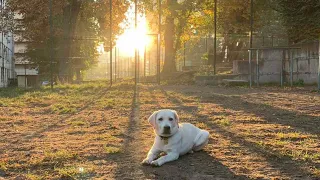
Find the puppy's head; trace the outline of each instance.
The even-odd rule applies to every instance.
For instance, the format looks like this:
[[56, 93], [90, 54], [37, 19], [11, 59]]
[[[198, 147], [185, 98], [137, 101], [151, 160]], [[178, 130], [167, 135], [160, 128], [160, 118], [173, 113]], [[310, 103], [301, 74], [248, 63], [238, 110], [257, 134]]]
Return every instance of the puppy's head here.
[[178, 131], [179, 125], [178, 127], [179, 118], [176, 112], [177, 111], [166, 109], [162, 110], [156, 111], [149, 117], [148, 122], [152, 125], [154, 129], [156, 134], [161, 136], [168, 137], [172, 136], [174, 134]]

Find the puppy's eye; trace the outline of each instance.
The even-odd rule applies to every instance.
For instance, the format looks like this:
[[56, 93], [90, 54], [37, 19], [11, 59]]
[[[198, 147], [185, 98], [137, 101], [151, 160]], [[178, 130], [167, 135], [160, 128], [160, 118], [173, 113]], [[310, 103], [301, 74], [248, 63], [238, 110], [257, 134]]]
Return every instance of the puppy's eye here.
[[169, 118], [169, 121], [173, 121], [173, 118]]
[[157, 119], [160, 121], [161, 121], [164, 119], [162, 118]]

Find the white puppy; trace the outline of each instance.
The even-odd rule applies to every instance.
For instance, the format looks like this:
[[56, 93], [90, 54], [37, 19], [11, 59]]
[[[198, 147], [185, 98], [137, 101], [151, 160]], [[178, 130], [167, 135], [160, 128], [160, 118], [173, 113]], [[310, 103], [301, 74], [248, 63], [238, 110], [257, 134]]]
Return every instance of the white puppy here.
[[[144, 159], [142, 163], [146, 165], [160, 166], [167, 162], [173, 161], [179, 158], [179, 156], [183, 155], [189, 152], [190, 153], [201, 150], [203, 147], [207, 145], [209, 137], [209, 132], [198, 128], [190, 123], [183, 123], [179, 124], [179, 119], [177, 113], [173, 110], [165, 109], [154, 112], [148, 119], [149, 123], [153, 126], [156, 136], [153, 145], [148, 154], [146, 159]], [[165, 152], [166, 155], [156, 159], [161, 152]]]

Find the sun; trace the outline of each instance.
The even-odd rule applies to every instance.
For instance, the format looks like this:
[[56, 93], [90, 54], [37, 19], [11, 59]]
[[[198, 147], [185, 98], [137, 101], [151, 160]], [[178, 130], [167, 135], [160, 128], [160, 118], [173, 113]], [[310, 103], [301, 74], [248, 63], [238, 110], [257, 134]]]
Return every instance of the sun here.
[[134, 14], [135, 13], [129, 12], [133, 10], [130, 8], [128, 14], [127, 12], [127, 16], [129, 20], [129, 24], [127, 27], [124, 31], [124, 33], [117, 37], [116, 46], [122, 52], [129, 56], [130, 56], [134, 55], [134, 51], [136, 47], [140, 52], [143, 52], [145, 48], [149, 45], [151, 41], [150, 36], [149, 38], [147, 34], [148, 32], [148, 28], [146, 18], [144, 14], [140, 14], [138, 17], [137, 29], [135, 31], [134, 24]]

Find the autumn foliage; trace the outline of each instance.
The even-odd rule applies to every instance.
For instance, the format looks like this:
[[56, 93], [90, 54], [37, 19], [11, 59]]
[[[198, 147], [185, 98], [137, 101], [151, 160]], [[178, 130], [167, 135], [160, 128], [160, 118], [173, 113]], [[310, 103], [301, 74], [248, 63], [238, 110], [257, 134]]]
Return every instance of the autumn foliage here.
[[[81, 75], [81, 71], [88, 68], [95, 63], [98, 55], [96, 49], [98, 43], [106, 43], [110, 42], [109, 34], [110, 30], [110, 0], [88, 0], [84, 1], [76, 0], [52, 0], [52, 13], [53, 21], [52, 25], [53, 29], [52, 38], [54, 61], [54, 71], [61, 81], [69, 81], [75, 78], [80, 79]], [[26, 1], [14, 0], [9, 1], [11, 10], [20, 14], [23, 16], [22, 20], [19, 20], [20, 28], [19, 32], [22, 38], [28, 41], [27, 56], [22, 58], [27, 58], [36, 64], [40, 66], [40, 73], [45, 76], [49, 74], [50, 65], [49, 50], [48, 46], [50, 38], [49, 13], [50, 5], [48, 0], [30, 0]], [[119, 25], [125, 18], [125, 12], [127, 11], [129, 4], [127, 1], [119, 0], [112, 0], [112, 21], [113, 37], [122, 32]], [[23, 31], [20, 30], [22, 26]]]

